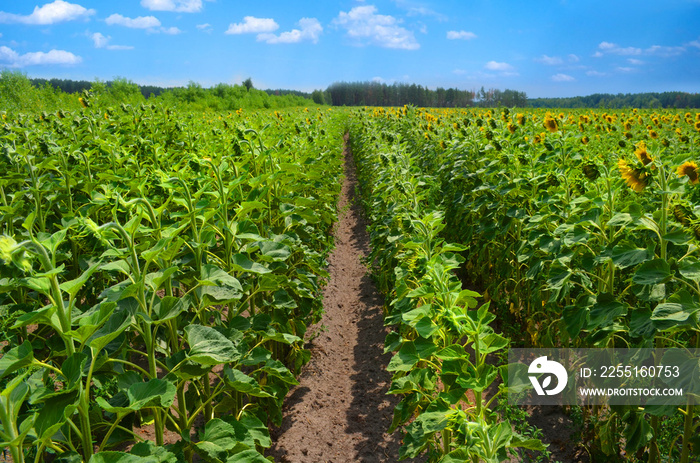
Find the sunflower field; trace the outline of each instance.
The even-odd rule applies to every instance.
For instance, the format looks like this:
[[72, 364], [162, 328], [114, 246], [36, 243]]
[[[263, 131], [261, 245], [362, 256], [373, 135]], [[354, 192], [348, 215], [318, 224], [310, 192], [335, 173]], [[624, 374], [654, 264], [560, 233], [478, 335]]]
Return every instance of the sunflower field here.
[[6, 456], [16, 463], [49, 459], [66, 462], [205, 461], [262, 462], [271, 443], [268, 426], [281, 422], [281, 406], [300, 369], [310, 358], [302, 340], [309, 325], [319, 321], [322, 307], [318, 296], [332, 239], [342, 168], [342, 126], [333, 114], [319, 110], [266, 113], [192, 114], [153, 104], [95, 109], [87, 97], [81, 97], [82, 111], [5, 116], [0, 127], [0, 301], [3, 355], [0, 359], [0, 439]]
[[[404, 451], [409, 456], [425, 451], [436, 461], [500, 461], [509, 447], [540, 448], [536, 442], [511, 433], [481, 395], [496, 380], [497, 368], [484, 361], [483, 353], [514, 347], [648, 347], [700, 347], [700, 253], [700, 181], [697, 161], [700, 144], [700, 113], [637, 111], [568, 110], [563, 112], [512, 110], [429, 110], [406, 107], [356, 110], [352, 115], [351, 138], [359, 142], [353, 147], [365, 174], [365, 197], [375, 249], [374, 268], [391, 302], [386, 321], [397, 328], [387, 339], [387, 350], [395, 351], [393, 391], [404, 397], [396, 412], [396, 423], [408, 422]], [[685, 407], [592, 407], [576, 411], [582, 416], [583, 439], [594, 461], [687, 461], [700, 455], [699, 412], [690, 399]], [[459, 293], [462, 286], [482, 292], [486, 304], [476, 309], [475, 293]], [[504, 392], [507, 373], [499, 370], [502, 382], [494, 397]]]
[[[321, 297], [343, 175], [343, 134], [348, 132], [372, 246], [368, 265], [385, 297], [386, 351], [395, 353], [386, 368], [394, 376], [388, 394], [400, 396], [389, 430], [403, 433], [399, 459], [416, 457], [443, 463], [547, 458], [547, 447], [536, 433], [519, 429], [502, 410], [508, 388], [507, 349], [515, 347], [606, 348], [700, 348], [700, 114], [674, 110], [651, 111], [370, 108], [355, 109], [299, 108], [276, 111], [191, 112], [160, 103], [110, 106], [92, 103], [87, 92], [79, 101], [82, 109], [1, 115], [0, 140], [0, 437], [6, 458], [16, 463], [50, 461], [66, 463], [217, 462], [267, 462], [271, 426], [281, 424], [283, 402], [311, 355], [303, 346], [308, 327], [321, 319]], [[591, 461], [688, 462], [700, 456], [700, 408], [689, 399], [685, 406], [606, 406], [569, 408]]]

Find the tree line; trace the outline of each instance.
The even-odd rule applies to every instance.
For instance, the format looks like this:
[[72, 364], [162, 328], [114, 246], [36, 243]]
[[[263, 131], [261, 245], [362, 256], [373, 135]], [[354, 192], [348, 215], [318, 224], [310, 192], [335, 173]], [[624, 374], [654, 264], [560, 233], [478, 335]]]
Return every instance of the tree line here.
[[118, 77], [110, 81], [30, 78], [18, 71], [1, 70], [0, 75], [0, 110], [41, 107], [45, 105], [63, 107], [67, 103], [77, 104], [77, 99], [68, 96], [90, 91], [106, 104], [124, 103], [138, 103], [150, 98], [157, 98], [172, 104], [188, 106], [193, 109], [230, 110], [316, 105], [349, 106], [402, 106], [408, 104], [420, 107], [522, 107], [545, 108], [700, 108], [700, 94], [684, 92], [596, 94], [566, 98], [528, 98], [525, 92], [495, 89], [463, 90], [455, 88], [441, 88], [431, 89], [417, 84], [399, 83], [389, 84], [378, 82], [336, 82], [324, 90], [316, 90], [310, 93], [293, 90], [257, 90], [250, 78], [237, 85], [221, 83], [206, 89], [191, 80], [186, 86], [170, 88], [137, 84], [125, 78]]
[[700, 93], [676, 92], [670, 92], [656, 93], [652, 92], [632, 94], [601, 94], [601, 93], [570, 98], [537, 98], [528, 100], [529, 107], [539, 108], [607, 108], [611, 109], [634, 108], [646, 109], [669, 108], [700, 108]]
[[396, 83], [390, 85], [378, 82], [336, 82], [329, 86], [324, 93], [325, 98], [330, 98], [324, 103], [336, 106], [401, 106], [410, 104], [421, 107], [463, 107], [480, 106], [491, 107], [495, 106], [522, 107], [527, 106], [527, 97], [525, 93], [512, 90], [485, 89], [483, 86], [479, 91], [438, 87], [434, 90], [416, 84]]

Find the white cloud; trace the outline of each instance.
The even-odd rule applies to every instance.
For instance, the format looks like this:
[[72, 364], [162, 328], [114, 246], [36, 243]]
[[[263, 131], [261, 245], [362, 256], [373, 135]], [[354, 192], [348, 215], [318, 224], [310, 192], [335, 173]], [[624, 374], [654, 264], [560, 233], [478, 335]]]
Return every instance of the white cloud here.
[[408, 16], [415, 16], [432, 17], [441, 22], [449, 20], [449, 17], [443, 14], [437, 12], [423, 5], [418, 2], [411, 0], [393, 0], [397, 7], [406, 10]]
[[246, 16], [243, 23], [230, 24], [228, 30], [224, 33], [229, 34], [241, 34], [254, 33], [256, 34], [273, 32], [279, 28], [279, 25], [271, 18], [258, 18], [251, 16]]
[[547, 55], [543, 55], [539, 58], [536, 58], [535, 61], [538, 62], [548, 65], [559, 65], [563, 64], [563, 60], [559, 57], [551, 57]]
[[485, 66], [486, 69], [493, 71], [498, 71], [507, 72], [513, 70], [513, 68], [510, 64], [503, 62], [489, 61]]
[[176, 35], [182, 33], [182, 31], [178, 28], [173, 26], [168, 28], [162, 27], [160, 30], [162, 33], [170, 35]]
[[346, 29], [348, 36], [361, 44], [370, 44], [387, 48], [414, 50], [420, 47], [412, 32], [400, 26], [400, 21], [390, 15], [379, 15], [374, 5], [353, 7], [349, 12], [342, 12], [333, 20], [333, 24]]
[[455, 69], [451, 72], [454, 74], [459, 75], [466, 75], [467, 73], [467, 71], [462, 69]]
[[551, 80], [555, 82], [568, 82], [575, 81], [575, 78], [569, 75], [561, 73], [559, 73], [552, 76], [551, 75]]
[[687, 44], [688, 46], [697, 47], [695, 48], [700, 48], [700, 40], [694, 40], [696, 41], [692, 41]]
[[[651, 55], [665, 57], [677, 56], [686, 52], [686, 48], [683, 46], [666, 46], [654, 45], [645, 49], [634, 47], [621, 47], [616, 44], [608, 42], [601, 42], [598, 47], [598, 51], [592, 56], [597, 57], [601, 57], [607, 54], [612, 54], [622, 56], [630, 56]], [[692, 46], [692, 42], [688, 45]]]
[[68, 21], [88, 18], [97, 12], [93, 9], [88, 9], [76, 4], [72, 4], [62, 0], [55, 0], [54, 2], [46, 4], [40, 7], [36, 6], [30, 15], [22, 15], [3, 12], [0, 12], [0, 23], [19, 23], [33, 25], [48, 25]]
[[581, 61], [580, 60], [580, 59], [577, 55], [573, 54], [569, 54], [568, 57], [569, 62], [573, 63]]
[[98, 48], [102, 48], [106, 47], [109, 40], [109, 38], [98, 32], [96, 33], [95, 33], [90, 36], [93, 41], [95, 47]]
[[270, 33], [262, 33], [257, 36], [257, 41], [263, 41], [270, 44], [287, 43], [296, 43], [307, 40], [317, 43], [319, 36], [324, 29], [316, 18], [302, 18], [298, 23], [300, 29], [294, 29], [277, 35]]
[[616, 44], [604, 41], [599, 44], [598, 48], [603, 54], [607, 53], [626, 56], [631, 55], [638, 55], [642, 54], [642, 49], [635, 47], [620, 47]]
[[153, 11], [169, 11], [174, 12], [195, 13], [201, 11], [202, 7], [202, 0], [141, 0], [141, 6]]
[[635, 68], [627, 67], [617, 67], [616, 69], [617, 71], [627, 73], [636, 71], [636, 69]]
[[649, 54], [663, 56], [663, 57], [676, 56], [682, 54], [687, 50], [683, 47], [679, 46], [665, 46], [653, 45], [644, 51]]
[[133, 18], [125, 17], [119, 14], [112, 14], [104, 21], [109, 25], [120, 25], [129, 28], [144, 29], [148, 29], [160, 27], [161, 25], [160, 21], [153, 16], [149, 16]]
[[463, 40], [469, 40], [477, 38], [476, 34], [466, 31], [462, 30], [460, 31], [448, 31], [447, 34], [447, 39], [452, 40], [462, 39]]
[[605, 73], [593, 70], [586, 72], [586, 75], [596, 77], [601, 77], [606, 75]]
[[212, 32], [213, 28], [210, 23], [206, 23], [204, 24], [200, 24], [196, 25], [196, 28], [199, 30], [206, 32]]
[[99, 31], [90, 35], [90, 37], [93, 41], [95, 48], [103, 48], [109, 50], [130, 50], [134, 48], [133, 46], [112, 45], [108, 44], [112, 37], [102, 35]]
[[0, 46], [0, 62], [9, 62], [13, 63], [13, 62], [17, 61], [18, 57], [19, 57], [18, 53], [6, 46]]
[[52, 64], [71, 65], [78, 64], [82, 61], [81, 57], [77, 56], [72, 53], [62, 50], [57, 50], [53, 49], [48, 52], [32, 52], [21, 55], [15, 51], [5, 46], [0, 46], [0, 62], [4, 62], [11, 67], [23, 67], [27, 66]]
[[633, 59], [631, 58], [627, 60], [630, 64], [636, 65], [640, 65], [644, 63], [644, 61], [636, 59]]

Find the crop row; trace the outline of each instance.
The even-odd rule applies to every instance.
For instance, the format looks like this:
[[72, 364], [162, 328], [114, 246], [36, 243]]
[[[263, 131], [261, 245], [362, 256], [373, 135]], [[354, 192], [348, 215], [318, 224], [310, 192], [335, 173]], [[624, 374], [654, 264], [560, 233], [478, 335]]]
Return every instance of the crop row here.
[[[459, 244], [465, 278], [481, 289], [515, 344], [524, 347], [700, 347], [700, 257], [697, 252], [700, 235], [700, 187], [697, 154], [700, 143], [700, 113], [628, 111], [610, 114], [599, 111], [572, 111], [565, 113], [490, 111], [434, 111], [406, 109], [363, 111], [359, 116], [377, 143], [393, 143], [410, 172], [407, 178], [390, 186], [395, 198], [417, 191], [416, 205], [444, 211], [443, 239]], [[700, 424], [697, 410], [690, 397], [686, 406], [614, 406], [582, 410], [594, 433], [586, 437], [593, 453], [603, 453], [602, 458], [643, 458], [649, 461], [688, 461]], [[688, 386], [700, 377], [698, 365], [681, 386]], [[392, 154], [377, 156], [376, 164], [393, 162]]]
[[[194, 115], [152, 105], [122, 106], [118, 108], [21, 116], [0, 125], [0, 289], [4, 354], [0, 360], [0, 439], [15, 463], [52, 457], [60, 461], [192, 461], [195, 454], [207, 461], [263, 462], [265, 448], [271, 446], [268, 425], [281, 422], [281, 405], [301, 366], [310, 358], [302, 343], [307, 326], [319, 320], [322, 308], [318, 297], [332, 238], [341, 169], [340, 126], [333, 115], [319, 110], [269, 114]], [[141, 434], [150, 429], [155, 437], [148, 443]]]
[[444, 463], [471, 461], [497, 462], [509, 458], [508, 452], [518, 448], [541, 451], [546, 449], [539, 440], [526, 438], [515, 431], [493, 411], [494, 403], [507, 392], [507, 367], [494, 365], [493, 357], [508, 347], [508, 340], [494, 330], [491, 325], [495, 318], [487, 303], [478, 306], [478, 293], [463, 287], [455, 272], [465, 261], [461, 254], [468, 248], [446, 241], [442, 236], [447, 222], [442, 207], [426, 200], [436, 179], [425, 171], [403, 141], [400, 127], [384, 124], [381, 120], [358, 113], [350, 130], [351, 146], [358, 165], [358, 176], [365, 208], [370, 224], [369, 229], [372, 251], [368, 259], [379, 282], [379, 289], [387, 295], [385, 323], [395, 328], [386, 338], [385, 351], [395, 353], [387, 368], [393, 375], [389, 394], [401, 395], [401, 400], [396, 407], [390, 431], [403, 427], [404, 435], [399, 458], [412, 458], [424, 453], [429, 460]]

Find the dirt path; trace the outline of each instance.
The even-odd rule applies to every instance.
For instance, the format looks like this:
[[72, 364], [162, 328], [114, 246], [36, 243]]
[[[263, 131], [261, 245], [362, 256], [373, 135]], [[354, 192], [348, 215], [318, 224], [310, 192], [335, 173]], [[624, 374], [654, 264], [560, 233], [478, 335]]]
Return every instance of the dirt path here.
[[285, 401], [283, 426], [273, 434], [274, 444], [270, 454], [279, 462], [299, 463], [320, 462], [390, 462], [398, 460], [399, 434], [386, 435], [398, 397], [385, 395], [391, 383], [391, 376], [385, 369], [392, 355], [383, 355], [383, 344], [387, 331], [383, 325], [382, 300], [361, 261], [369, 249], [369, 239], [359, 200], [355, 198], [356, 175], [352, 156], [346, 148], [345, 180], [339, 202], [340, 218], [336, 228], [336, 247], [329, 260], [330, 280], [324, 292], [324, 315], [315, 337], [310, 344], [313, 357], [302, 373], [299, 384]]

